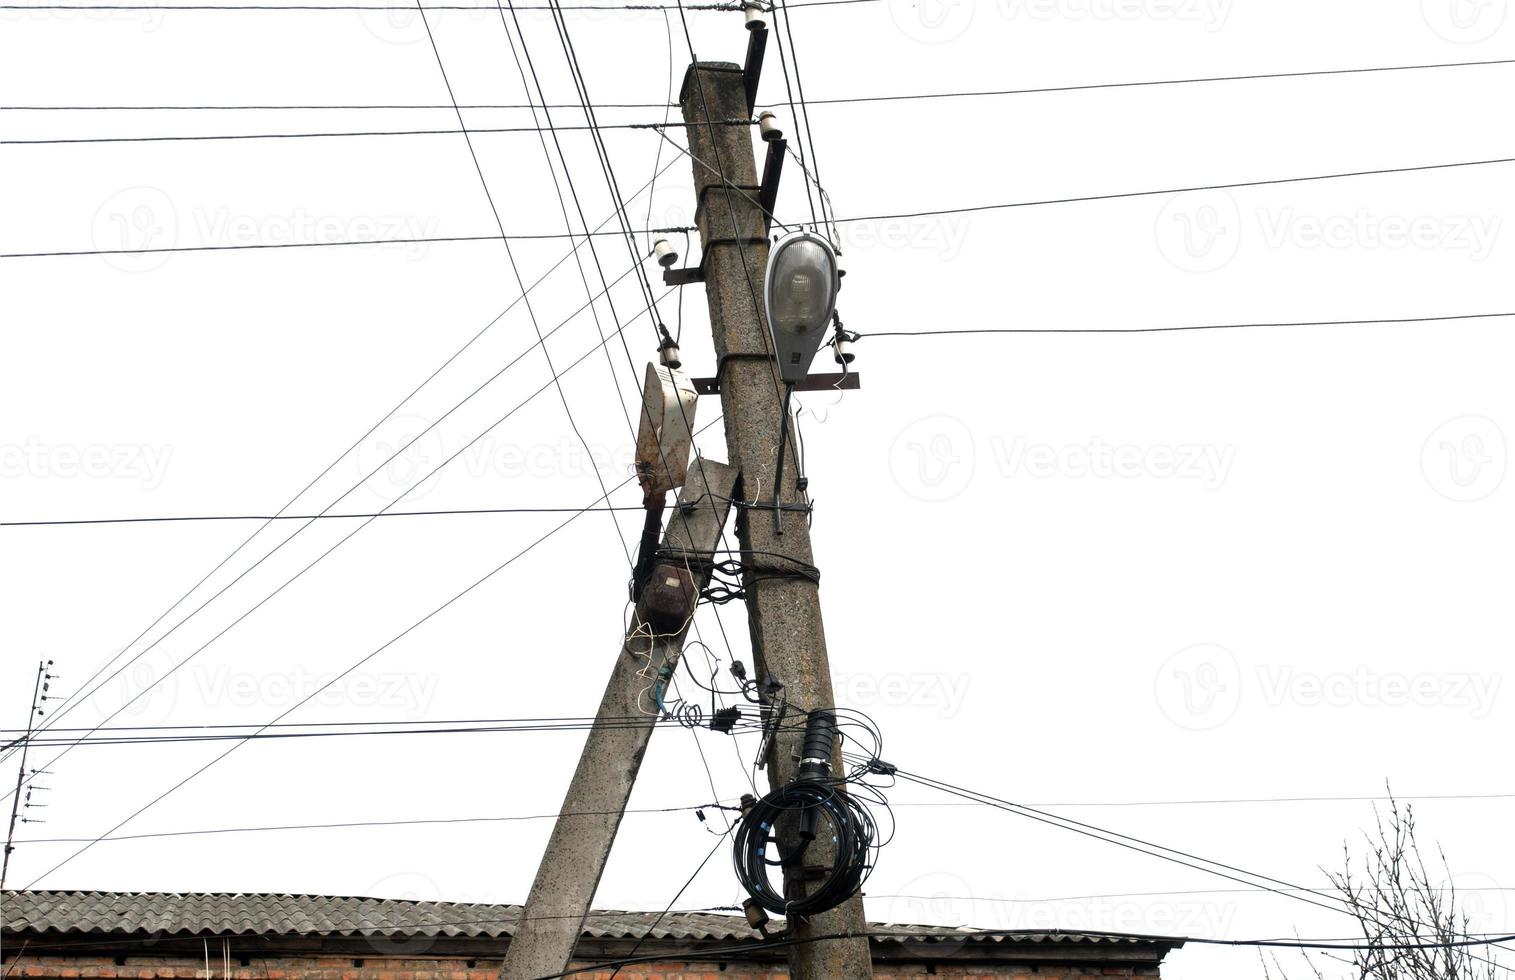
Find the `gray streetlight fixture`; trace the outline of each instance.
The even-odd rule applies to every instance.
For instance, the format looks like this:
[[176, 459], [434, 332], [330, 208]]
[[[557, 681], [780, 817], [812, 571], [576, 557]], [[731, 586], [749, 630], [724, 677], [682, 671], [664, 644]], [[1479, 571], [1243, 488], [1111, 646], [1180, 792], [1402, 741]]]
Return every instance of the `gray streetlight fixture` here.
[[831, 323], [841, 279], [837, 254], [829, 242], [816, 234], [803, 230], [789, 234], [776, 243], [770, 251], [765, 280], [765, 300], [769, 327], [778, 359], [780, 376], [787, 387], [803, 381]]

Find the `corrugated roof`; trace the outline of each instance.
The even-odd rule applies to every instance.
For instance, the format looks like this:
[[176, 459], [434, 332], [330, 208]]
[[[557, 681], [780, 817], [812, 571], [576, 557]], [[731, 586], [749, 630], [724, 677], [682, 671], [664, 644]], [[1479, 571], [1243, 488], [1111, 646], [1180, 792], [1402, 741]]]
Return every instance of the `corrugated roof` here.
[[[4, 929], [13, 933], [202, 935], [444, 936], [510, 938], [523, 909], [518, 905], [445, 902], [287, 894], [58, 891], [6, 891], [3, 895]], [[681, 941], [746, 941], [760, 938], [740, 916], [692, 912], [670, 913], [660, 919], [657, 912], [594, 911], [586, 921], [583, 936], [598, 939], [641, 938], [651, 927], [653, 938]], [[1150, 941], [1076, 933], [988, 933], [970, 928], [874, 923], [869, 928], [884, 942], [1098, 943], [1152, 945]]]

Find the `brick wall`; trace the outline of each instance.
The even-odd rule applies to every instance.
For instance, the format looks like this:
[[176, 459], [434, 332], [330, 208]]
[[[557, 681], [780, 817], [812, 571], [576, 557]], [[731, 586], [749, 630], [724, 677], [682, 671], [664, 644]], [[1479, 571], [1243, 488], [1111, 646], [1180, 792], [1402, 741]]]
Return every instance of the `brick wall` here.
[[[358, 959], [337, 956], [253, 958], [246, 967], [234, 960], [230, 975], [223, 973], [218, 951], [213, 943], [210, 950], [210, 977], [219, 980], [496, 980], [500, 961], [479, 959], [366, 957]], [[30, 956], [18, 949], [7, 949], [2, 972], [6, 977], [116, 978], [135, 980], [189, 980], [207, 977], [204, 960], [175, 957]], [[875, 964], [875, 977], [884, 980], [931, 975], [959, 980], [1069, 980], [1092, 977], [1114, 980], [1157, 977], [1157, 970], [1149, 966], [1074, 966], [954, 964], [946, 962], [929, 967], [918, 964]], [[617, 980], [784, 980], [788, 970], [749, 965], [688, 962], [668, 962], [620, 969]], [[609, 980], [609, 970], [574, 975], [583, 980]]]

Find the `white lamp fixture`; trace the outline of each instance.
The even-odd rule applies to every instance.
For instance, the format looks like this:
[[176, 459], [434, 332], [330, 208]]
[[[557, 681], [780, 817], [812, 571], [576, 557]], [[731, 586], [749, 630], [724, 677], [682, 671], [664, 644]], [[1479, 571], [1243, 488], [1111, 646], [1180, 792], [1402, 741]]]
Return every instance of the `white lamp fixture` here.
[[837, 253], [828, 241], [808, 231], [797, 231], [782, 238], [771, 249], [765, 277], [765, 300], [770, 332], [778, 358], [781, 379], [789, 386], [804, 380], [831, 322], [840, 285]]

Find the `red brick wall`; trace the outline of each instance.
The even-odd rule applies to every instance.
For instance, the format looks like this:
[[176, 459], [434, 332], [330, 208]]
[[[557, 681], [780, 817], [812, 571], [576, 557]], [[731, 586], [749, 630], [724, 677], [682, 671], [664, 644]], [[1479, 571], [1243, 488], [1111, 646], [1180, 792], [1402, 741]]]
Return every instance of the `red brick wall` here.
[[[366, 957], [359, 959], [335, 956], [254, 958], [249, 966], [233, 965], [230, 975], [223, 974], [219, 957], [213, 945], [210, 958], [211, 980], [458, 980], [497, 980], [499, 960], [484, 960]], [[4, 974], [9, 977], [126, 978], [133, 980], [191, 980], [206, 977], [204, 961], [177, 957], [126, 956], [122, 964], [112, 957], [35, 957], [18, 950], [6, 950]], [[1073, 980], [1090, 976], [1113, 980], [1157, 977], [1157, 971], [1150, 967], [1102, 966], [1066, 967], [994, 966], [944, 963], [936, 966], [934, 976], [959, 980]], [[785, 980], [787, 971], [728, 964], [724, 970], [716, 963], [668, 962], [620, 969], [617, 980]], [[875, 977], [886, 979], [929, 975], [924, 965], [876, 964]], [[609, 980], [610, 970], [574, 975], [583, 980]]]

